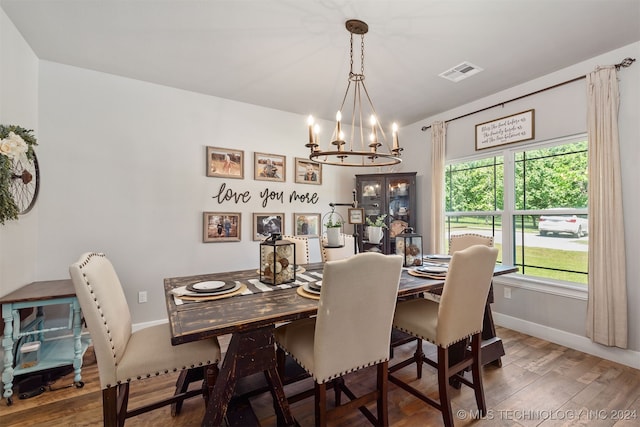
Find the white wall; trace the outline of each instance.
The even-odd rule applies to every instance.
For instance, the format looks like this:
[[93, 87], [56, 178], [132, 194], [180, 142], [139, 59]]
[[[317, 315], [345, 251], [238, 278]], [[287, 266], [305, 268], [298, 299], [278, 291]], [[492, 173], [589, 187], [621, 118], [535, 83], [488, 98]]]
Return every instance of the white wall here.
[[[640, 301], [640, 265], [637, 261], [640, 250], [640, 226], [637, 220], [640, 216], [640, 201], [637, 185], [640, 180], [640, 147], [640, 132], [640, 65], [636, 64], [619, 72], [619, 86], [621, 95], [619, 123], [623, 198], [626, 234], [628, 307], [629, 319], [629, 348], [634, 351], [623, 353], [619, 360], [625, 361], [630, 356], [636, 359], [634, 367], [640, 365], [638, 355], [640, 348], [640, 312], [636, 309]], [[582, 80], [448, 123], [446, 157], [451, 159], [475, 155], [475, 125], [483, 122], [535, 108], [535, 142], [586, 132], [586, 80]], [[447, 120], [578, 77], [594, 70], [596, 66], [619, 63], [625, 57], [640, 58], [640, 43], [635, 43], [559, 71], [413, 124], [402, 129], [406, 153], [413, 153], [405, 158], [405, 167], [423, 170], [419, 175], [420, 205], [418, 215], [421, 220], [420, 229], [425, 235], [430, 219], [428, 204], [431, 197], [430, 162], [431, 130], [422, 133], [421, 128], [439, 120]], [[493, 307], [496, 317], [505, 321], [507, 326], [517, 329], [526, 325], [526, 332], [535, 335], [537, 330], [547, 339], [553, 340], [555, 336], [585, 337], [586, 294], [566, 292], [562, 295], [543, 293], [523, 288], [514, 289], [511, 300], [502, 299], [502, 286], [496, 283], [496, 302]], [[591, 348], [580, 348], [584, 351], [598, 352], [605, 348], [594, 343]]]
[[[1, 8], [0, 10], [0, 123], [6, 125], [15, 124], [34, 131], [34, 135], [38, 138], [38, 117], [37, 113], [38, 97], [38, 59]], [[37, 205], [33, 210], [16, 221], [9, 221], [0, 227], [0, 295], [4, 295], [34, 280], [36, 273], [38, 252], [37, 243], [37, 231], [38, 209]]]
[[[120, 275], [135, 323], [166, 319], [162, 278], [258, 267], [258, 242], [252, 240], [252, 213], [257, 212], [285, 212], [285, 232], [292, 233], [293, 212], [328, 213], [330, 202], [351, 201], [352, 172], [341, 168], [324, 166], [322, 185], [293, 184], [294, 157], [306, 157], [306, 117], [45, 61], [40, 62], [40, 137], [43, 142], [39, 150], [43, 180], [40, 200], [38, 279], [68, 278], [68, 266], [86, 251], [103, 251], [110, 257]], [[202, 243], [202, 211], [242, 212], [242, 241], [233, 243]], [[205, 159], [206, 145], [244, 150], [244, 180], [206, 177]], [[253, 152], [262, 152], [286, 155], [287, 169], [285, 184], [253, 180]], [[248, 204], [226, 201], [220, 204], [214, 199], [222, 183], [236, 192], [250, 191], [251, 199]], [[288, 202], [292, 191], [319, 194], [319, 203]], [[284, 193], [284, 201], [270, 201], [264, 208], [259, 193], [267, 189]], [[148, 304], [137, 304], [137, 293], [148, 290]], [[312, 259], [319, 261], [319, 246], [315, 238], [312, 242]]]

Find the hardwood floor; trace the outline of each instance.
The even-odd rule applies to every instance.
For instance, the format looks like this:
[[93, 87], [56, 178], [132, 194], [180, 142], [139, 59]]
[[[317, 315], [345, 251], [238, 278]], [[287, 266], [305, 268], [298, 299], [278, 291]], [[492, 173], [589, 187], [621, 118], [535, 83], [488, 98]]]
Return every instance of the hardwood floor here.
[[[498, 328], [498, 334], [503, 340], [507, 354], [503, 359], [502, 367], [489, 366], [484, 369], [484, 383], [489, 415], [483, 420], [470, 419], [470, 413], [477, 410], [471, 389], [466, 387], [453, 391], [453, 408], [456, 426], [613, 426], [617, 427], [636, 426], [640, 424], [640, 371], [503, 328]], [[47, 391], [39, 396], [25, 400], [15, 399], [13, 406], [7, 407], [4, 398], [0, 403], [0, 426], [102, 426], [101, 394], [96, 362], [89, 350], [85, 356], [83, 371], [84, 388], [66, 387], [73, 381], [70, 374], [50, 386], [55, 391]], [[389, 420], [391, 426], [442, 426], [441, 413], [390, 383], [389, 388]], [[126, 427], [147, 426], [199, 426], [204, 410], [203, 399], [196, 397], [185, 402], [182, 413], [173, 419], [167, 407], [127, 420]], [[156, 397], [172, 394], [177, 374], [139, 381], [132, 384], [131, 407]], [[270, 395], [264, 394], [251, 399], [252, 405], [263, 426], [276, 426]], [[375, 381], [375, 370], [366, 369], [345, 379], [355, 392], [372, 389]], [[292, 412], [301, 426], [313, 426], [313, 398], [292, 405]], [[434, 370], [425, 366], [423, 378], [413, 384], [433, 397], [437, 397], [437, 381]], [[358, 412], [339, 420], [334, 426], [367, 426], [369, 422]], [[401, 360], [413, 352], [414, 343], [394, 349], [396, 359]], [[310, 386], [310, 379], [286, 387], [287, 394]], [[415, 378], [415, 366], [410, 366], [399, 372], [408, 379]], [[424, 351], [433, 356], [435, 349], [427, 344]], [[221, 340], [224, 348], [227, 340]]]

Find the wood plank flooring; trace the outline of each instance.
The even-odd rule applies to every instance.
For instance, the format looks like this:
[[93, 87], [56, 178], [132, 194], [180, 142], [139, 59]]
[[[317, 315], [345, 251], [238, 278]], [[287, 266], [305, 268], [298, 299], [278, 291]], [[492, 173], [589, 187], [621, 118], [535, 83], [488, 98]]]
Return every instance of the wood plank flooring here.
[[[491, 365], [484, 369], [484, 382], [489, 415], [483, 420], [472, 419], [471, 414], [477, 410], [472, 391], [466, 387], [453, 391], [453, 408], [456, 426], [601, 426], [627, 427], [640, 425], [640, 371], [503, 328], [498, 328], [498, 334], [503, 340], [506, 352], [501, 369]], [[75, 426], [102, 426], [101, 394], [96, 363], [90, 350], [85, 356], [83, 371], [84, 388], [66, 387], [72, 383], [72, 375], [64, 377], [51, 386], [52, 390], [30, 399], [21, 400], [16, 397], [12, 406], [8, 407], [5, 400], [0, 401], [0, 427]], [[389, 384], [389, 419], [391, 427], [442, 426], [440, 413], [392, 384]], [[204, 410], [203, 399], [196, 397], [185, 402], [182, 413], [173, 419], [167, 407], [127, 420], [126, 427], [149, 426], [199, 426]], [[177, 374], [173, 374], [136, 382], [131, 385], [131, 407], [158, 397], [172, 394]], [[275, 426], [276, 422], [270, 396], [266, 394], [253, 398], [251, 402], [262, 426]], [[366, 369], [346, 378], [347, 383], [356, 393], [374, 388], [375, 370]], [[301, 426], [313, 426], [313, 399], [307, 399], [292, 405], [292, 412]], [[433, 397], [437, 398], [437, 380], [434, 370], [425, 365], [423, 379], [412, 384]], [[358, 412], [336, 421], [333, 426], [367, 426], [369, 422]], [[395, 350], [395, 361], [401, 360], [413, 353], [415, 344], [409, 343]], [[310, 387], [312, 381], [306, 380], [287, 386], [287, 394]], [[407, 379], [415, 378], [415, 365], [399, 371]], [[424, 351], [432, 356], [435, 349], [426, 343]], [[224, 336], [220, 343], [225, 347], [228, 340]]]

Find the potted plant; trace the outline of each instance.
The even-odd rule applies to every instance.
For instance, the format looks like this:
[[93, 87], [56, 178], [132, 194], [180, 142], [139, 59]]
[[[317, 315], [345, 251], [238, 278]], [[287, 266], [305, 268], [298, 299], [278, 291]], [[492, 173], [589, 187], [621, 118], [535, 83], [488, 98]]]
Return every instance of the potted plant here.
[[370, 243], [378, 244], [381, 240], [383, 236], [383, 229], [388, 228], [384, 220], [388, 214], [383, 214], [376, 217], [375, 220], [371, 220], [371, 218], [367, 216], [365, 220], [367, 227], [368, 238]]
[[327, 222], [324, 225], [327, 231], [327, 246], [341, 246], [340, 237], [341, 230], [342, 228], [343, 222], [340, 218], [334, 219], [333, 215], [330, 215]]

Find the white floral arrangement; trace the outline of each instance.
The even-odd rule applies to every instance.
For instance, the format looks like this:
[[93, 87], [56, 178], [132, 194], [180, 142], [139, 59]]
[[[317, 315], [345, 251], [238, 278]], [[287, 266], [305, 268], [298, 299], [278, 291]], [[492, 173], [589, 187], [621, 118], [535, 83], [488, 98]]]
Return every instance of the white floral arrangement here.
[[32, 134], [32, 130], [28, 130], [16, 125], [0, 125], [0, 224], [3, 226], [6, 220], [17, 220], [19, 211], [14, 199], [10, 192], [10, 188], [12, 177], [12, 167], [14, 162], [25, 164], [29, 161], [33, 160], [34, 156], [33, 145], [37, 145], [36, 139]]

